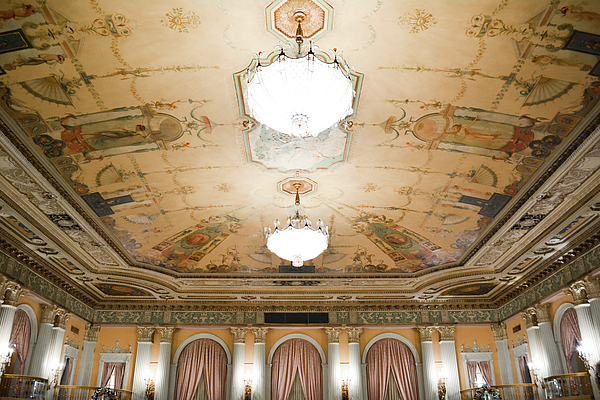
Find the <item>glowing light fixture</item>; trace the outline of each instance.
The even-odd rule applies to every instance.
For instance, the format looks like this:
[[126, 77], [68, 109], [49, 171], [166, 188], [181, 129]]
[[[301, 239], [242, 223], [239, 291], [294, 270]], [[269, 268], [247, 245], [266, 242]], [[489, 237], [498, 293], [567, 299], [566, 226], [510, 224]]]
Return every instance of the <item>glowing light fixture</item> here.
[[328, 227], [319, 219], [317, 223], [317, 229], [311, 228], [311, 221], [305, 216], [300, 214], [300, 204], [299, 191], [300, 183], [295, 183], [296, 195], [293, 216], [288, 217], [286, 228], [280, 230], [280, 223], [278, 219], [274, 221], [274, 231], [271, 230], [271, 226], [265, 228], [265, 235], [267, 239], [267, 246], [269, 250], [285, 260], [292, 261], [292, 266], [297, 267], [302, 266], [304, 261], [313, 259], [325, 251], [328, 246]]
[[293, 17], [299, 23], [296, 35], [297, 51], [285, 50], [283, 46], [272, 62], [263, 65], [260, 52], [257, 61], [253, 68], [248, 68], [247, 95], [247, 103], [252, 117], [261, 123], [277, 131], [298, 137], [315, 136], [352, 114], [354, 94], [352, 82], [348, 73], [349, 66], [344, 63], [335, 48], [332, 62], [327, 62], [324, 56], [315, 54], [311, 44], [304, 46], [301, 24], [305, 15], [299, 10]]

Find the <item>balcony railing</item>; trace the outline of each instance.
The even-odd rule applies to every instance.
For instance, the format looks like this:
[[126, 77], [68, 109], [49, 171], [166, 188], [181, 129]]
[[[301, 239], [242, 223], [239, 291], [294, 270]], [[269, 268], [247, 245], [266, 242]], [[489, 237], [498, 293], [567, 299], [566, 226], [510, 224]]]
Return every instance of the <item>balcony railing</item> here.
[[7, 374], [3, 374], [0, 379], [0, 398], [32, 399], [44, 400], [48, 385], [47, 379], [23, 375]]
[[[54, 400], [89, 400], [97, 389], [100, 387], [81, 386], [71, 385], [57, 385], [54, 389]], [[118, 399], [123, 400], [131, 400], [132, 392], [128, 390], [112, 389], [117, 393]]]
[[544, 378], [545, 387], [545, 391], [547, 399], [555, 399], [559, 398], [566, 399], [570, 399], [574, 398], [581, 399], [593, 399], [593, 392], [590, 379], [590, 376], [588, 372], [581, 372], [579, 373], [575, 373], [551, 376]]
[[[491, 388], [497, 390], [500, 397], [504, 400], [539, 400], [538, 392], [535, 384], [531, 383], [526, 384], [519, 384], [499, 385], [491, 386]], [[461, 389], [461, 400], [472, 400], [476, 398], [476, 393], [479, 388]]]

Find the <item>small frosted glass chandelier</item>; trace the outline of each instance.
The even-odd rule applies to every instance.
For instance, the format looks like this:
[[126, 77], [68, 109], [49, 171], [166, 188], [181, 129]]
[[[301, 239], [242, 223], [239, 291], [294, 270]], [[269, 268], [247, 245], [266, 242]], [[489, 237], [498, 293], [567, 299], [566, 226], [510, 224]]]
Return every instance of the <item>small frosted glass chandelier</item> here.
[[334, 48], [334, 62], [326, 62], [325, 57], [317, 56], [313, 51], [311, 42], [307, 48], [303, 44], [302, 29], [301, 24], [305, 16], [304, 12], [298, 11], [293, 15], [298, 24], [296, 35], [297, 51], [284, 51], [284, 46], [270, 64], [262, 65], [259, 52], [258, 61], [253, 69], [248, 68], [247, 103], [252, 117], [261, 123], [279, 132], [298, 137], [315, 136], [339, 122], [352, 113], [354, 96], [353, 85], [347, 70], [349, 66], [343, 62]]
[[293, 216], [288, 217], [286, 228], [280, 230], [280, 223], [277, 218], [274, 222], [274, 231], [271, 230], [271, 226], [265, 228], [264, 232], [267, 240], [267, 248], [281, 258], [292, 262], [293, 267], [301, 267], [304, 261], [314, 259], [327, 249], [329, 236], [328, 231], [328, 227], [319, 219], [317, 223], [317, 229], [311, 228], [311, 221], [305, 216], [300, 214], [300, 204], [299, 191], [300, 183], [295, 183], [296, 195]]

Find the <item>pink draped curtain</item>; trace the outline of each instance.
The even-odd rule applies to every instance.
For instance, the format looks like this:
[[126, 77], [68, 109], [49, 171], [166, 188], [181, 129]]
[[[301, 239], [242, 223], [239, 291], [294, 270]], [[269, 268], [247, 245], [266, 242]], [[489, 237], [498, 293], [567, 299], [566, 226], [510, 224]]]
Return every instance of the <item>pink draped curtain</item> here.
[[29, 317], [25, 311], [21, 310], [17, 310], [15, 314], [9, 345], [11, 346], [15, 345], [16, 354], [20, 363], [19, 371], [18, 373], [22, 375], [24, 371], [25, 363], [28, 353], [31, 333], [31, 329]]
[[301, 339], [291, 339], [280, 345], [275, 352], [272, 363], [272, 400], [286, 400], [289, 396], [297, 371], [301, 382], [305, 400], [322, 400], [321, 358], [316, 348], [308, 341]]
[[227, 357], [225, 352], [221, 345], [214, 340], [202, 338], [194, 341], [187, 345], [181, 354], [178, 363], [176, 379], [175, 396], [175, 400], [193, 400], [196, 395], [197, 388], [203, 372], [206, 378], [207, 392], [207, 396], [209, 400], [225, 400], [226, 392]]
[[571, 360], [573, 354], [576, 350], [577, 343], [581, 343], [581, 335], [575, 308], [570, 308], [566, 310], [561, 319], [560, 326], [561, 338], [561, 342], [569, 373], [574, 372], [572, 371]]
[[470, 387], [473, 388], [476, 386], [477, 362], [473, 361], [469, 361], [468, 363], [467, 361], [467, 367], [469, 378]]
[[390, 372], [391, 371], [397, 384], [402, 400], [417, 400], [418, 396], [417, 377], [416, 372], [415, 361], [409, 348], [403, 343], [396, 339], [387, 338], [378, 341], [370, 348], [367, 357], [367, 380], [368, 396], [369, 400], [384, 400], [388, 388]]
[[492, 385], [492, 379], [490, 362], [488, 361], [482, 361], [484, 362], [479, 362], [477, 363], [485, 381], [487, 385]]
[[523, 383], [531, 383], [530, 375], [528, 371], [527, 362], [526, 356], [522, 356], [518, 358], [519, 366], [519, 368]]
[[125, 364], [123, 363], [105, 363], [104, 365], [101, 382], [103, 387], [105, 387], [109, 381], [111, 376], [114, 370], [115, 377], [114, 386], [115, 389], [122, 389], [122, 386], [124, 378]]

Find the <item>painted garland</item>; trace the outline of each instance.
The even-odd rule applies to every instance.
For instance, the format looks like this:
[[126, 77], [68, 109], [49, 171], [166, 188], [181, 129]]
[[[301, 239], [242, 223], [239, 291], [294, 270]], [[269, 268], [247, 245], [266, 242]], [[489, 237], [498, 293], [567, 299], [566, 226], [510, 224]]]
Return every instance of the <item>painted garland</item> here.
[[112, 400], [118, 400], [118, 397], [116, 392], [111, 389], [104, 387], [105, 388], [100, 388], [95, 390], [91, 398], [93, 400], [98, 400], [102, 394], [102, 398], [105, 398], [108, 394], [108, 398]]

